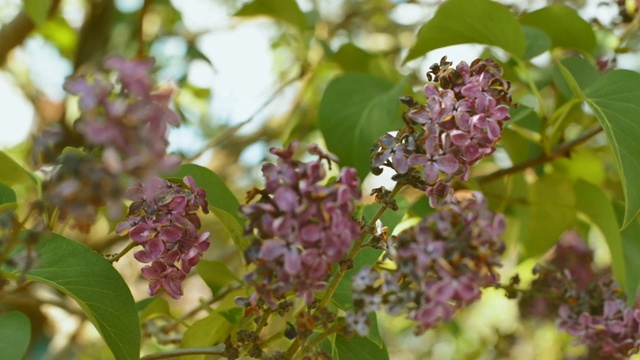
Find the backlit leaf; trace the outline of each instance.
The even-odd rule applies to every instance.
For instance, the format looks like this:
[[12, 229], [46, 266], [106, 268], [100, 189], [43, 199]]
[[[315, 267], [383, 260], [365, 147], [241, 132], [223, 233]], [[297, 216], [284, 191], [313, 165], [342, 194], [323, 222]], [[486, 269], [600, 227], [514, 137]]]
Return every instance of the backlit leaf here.
[[522, 24], [538, 28], [542, 30], [551, 38], [554, 47], [565, 47], [583, 51], [589, 53], [594, 49], [596, 44], [595, 37], [591, 25], [579, 16], [575, 10], [565, 5], [559, 4], [555, 4], [524, 15], [520, 18]]
[[23, 359], [28, 349], [31, 337], [31, 324], [29, 318], [21, 312], [17, 311], [12, 311], [0, 314], [0, 354], [2, 354], [2, 359], [9, 360], [19, 360]]

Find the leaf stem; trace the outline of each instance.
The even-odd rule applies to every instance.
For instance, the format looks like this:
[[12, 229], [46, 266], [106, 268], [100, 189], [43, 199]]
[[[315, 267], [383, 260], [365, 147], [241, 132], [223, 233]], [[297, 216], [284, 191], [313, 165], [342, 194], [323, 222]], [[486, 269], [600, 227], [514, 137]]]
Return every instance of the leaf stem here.
[[486, 175], [477, 177], [476, 179], [479, 184], [485, 184], [496, 180], [506, 175], [513, 174], [524, 170], [528, 168], [543, 164], [550, 161], [567, 154], [575, 147], [585, 142], [602, 131], [604, 129], [599, 125], [587, 130], [571, 141], [565, 142], [554, 147], [550, 153], [544, 153], [536, 157], [512, 166], [511, 168], [502, 169]]
[[132, 240], [126, 247], [117, 254], [114, 256], [108, 259], [111, 263], [115, 263], [132, 249], [137, 246], [140, 245], [134, 242]]

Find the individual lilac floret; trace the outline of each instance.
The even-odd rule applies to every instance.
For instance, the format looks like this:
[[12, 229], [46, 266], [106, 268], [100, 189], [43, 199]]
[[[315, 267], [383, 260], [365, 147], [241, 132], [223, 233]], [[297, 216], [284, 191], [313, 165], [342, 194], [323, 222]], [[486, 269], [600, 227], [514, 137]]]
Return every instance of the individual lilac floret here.
[[417, 322], [416, 333], [421, 333], [451, 319], [458, 310], [478, 300], [481, 295], [481, 288], [497, 284], [499, 277], [495, 270], [501, 265], [500, 256], [504, 250], [504, 245], [500, 237], [504, 230], [504, 217], [487, 209], [487, 200], [477, 191], [473, 196], [462, 200], [454, 198], [449, 202], [443, 202], [430, 214], [417, 225], [391, 238], [386, 256], [396, 264], [397, 270], [381, 270], [380, 274], [375, 274], [374, 270], [364, 269], [354, 277], [352, 288], [355, 309], [348, 322], [351, 328], [361, 334], [368, 328], [362, 324], [369, 312], [384, 306], [389, 314], [395, 315], [408, 310], [408, 317]]
[[115, 174], [125, 173], [143, 181], [162, 171], [169, 171], [179, 164], [179, 157], [166, 155], [166, 150], [168, 143], [166, 137], [169, 126], [178, 126], [180, 122], [179, 116], [169, 106], [173, 91], [170, 87], [156, 88], [150, 74], [154, 64], [152, 59], [146, 58], [127, 60], [120, 57], [110, 57], [105, 62], [105, 68], [116, 73], [117, 82], [113, 85], [107, 74], [101, 73], [70, 77], [65, 84], [65, 88], [68, 92], [79, 96], [81, 115], [75, 126], [90, 145], [101, 147], [103, 160], [109, 171]]
[[450, 199], [452, 193], [450, 184], [455, 177], [466, 182], [470, 175], [469, 167], [495, 151], [495, 145], [500, 138], [504, 121], [511, 119], [508, 111], [512, 101], [509, 92], [510, 84], [501, 77], [503, 70], [491, 59], [477, 59], [470, 66], [463, 61], [454, 69], [444, 56], [439, 64], [434, 64], [427, 75], [428, 79], [440, 84], [440, 89], [431, 83], [425, 86], [426, 104], [422, 105], [417, 104], [410, 98], [401, 99], [409, 107], [404, 116], [406, 126], [399, 131], [396, 136], [385, 134], [374, 145], [371, 163], [373, 174], [381, 174], [381, 166], [387, 166], [396, 171], [395, 180], [402, 180], [415, 187], [425, 191], [429, 197], [431, 205], [435, 206], [437, 198], [446, 197]]
[[246, 276], [246, 281], [257, 289], [256, 296], [262, 296], [273, 309], [276, 305], [276, 301], [285, 297], [287, 292], [292, 290], [309, 304], [314, 300], [313, 291], [323, 291], [332, 266], [342, 260], [353, 242], [361, 233], [360, 224], [354, 220], [354, 200], [360, 199], [359, 181], [353, 168], [343, 168], [339, 177], [335, 182], [325, 185], [321, 184], [327, 174], [321, 160], [327, 160], [329, 167], [336, 156], [322, 152], [317, 146], [311, 145], [308, 152], [318, 156], [317, 160], [306, 162], [294, 161], [293, 156], [298, 144], [294, 141], [285, 149], [271, 148], [270, 152], [279, 157], [278, 163], [266, 163], [262, 169], [265, 181], [265, 189], [253, 189], [248, 195], [248, 201], [260, 195], [258, 202], [241, 207], [241, 211], [248, 219], [246, 233], [254, 236], [254, 241], [245, 251], [245, 260], [257, 267]]
[[162, 286], [170, 296], [177, 299], [182, 295], [181, 282], [198, 262], [204, 251], [210, 247], [209, 232], [197, 233], [202, 224], [196, 212], [201, 209], [204, 214], [209, 212], [205, 189], [198, 189], [191, 175], [183, 178], [183, 184], [178, 184], [156, 178], [145, 185], [139, 184], [128, 190], [133, 202], [130, 206], [128, 218], [116, 226], [116, 232], [120, 235], [128, 234], [135, 243], [142, 245], [143, 249], [136, 252], [134, 256], [139, 262], [152, 264], [141, 269], [143, 277], [150, 281], [149, 294], [154, 296]]

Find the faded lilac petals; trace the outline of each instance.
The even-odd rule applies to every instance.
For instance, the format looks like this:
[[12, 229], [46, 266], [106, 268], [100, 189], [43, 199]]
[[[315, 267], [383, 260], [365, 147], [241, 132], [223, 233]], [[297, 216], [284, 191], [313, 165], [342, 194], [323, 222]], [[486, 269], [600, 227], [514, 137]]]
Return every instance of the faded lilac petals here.
[[248, 263], [255, 264], [255, 269], [245, 276], [246, 281], [256, 289], [256, 296], [261, 296], [273, 308], [290, 290], [309, 304], [314, 300], [314, 292], [324, 289], [332, 264], [342, 260], [353, 242], [360, 234], [360, 225], [353, 219], [354, 201], [360, 198], [359, 182], [355, 169], [343, 168], [339, 179], [330, 185], [320, 185], [326, 176], [323, 161], [331, 162], [336, 160], [334, 155], [322, 152], [317, 146], [310, 146], [309, 153], [319, 156], [317, 160], [304, 163], [293, 159], [293, 153], [299, 145], [294, 142], [285, 149], [270, 149], [271, 153], [279, 157], [277, 164], [264, 164], [265, 189], [255, 189], [249, 192], [249, 200], [256, 196], [261, 196], [257, 202], [242, 207], [241, 212], [248, 218], [246, 233], [254, 236], [254, 241], [245, 251], [245, 258]]
[[130, 206], [128, 218], [116, 226], [118, 234], [123, 235], [128, 233], [133, 241], [143, 246], [143, 249], [134, 253], [134, 258], [143, 263], [153, 263], [142, 269], [142, 276], [150, 280], [149, 295], [155, 295], [161, 287], [171, 296], [176, 299], [182, 295], [181, 282], [195, 265], [210, 245], [208, 232], [196, 233], [200, 226], [200, 219], [195, 212], [201, 209], [205, 213], [209, 210], [202, 205], [207, 205], [205, 189], [199, 189], [191, 177], [187, 176], [184, 180], [185, 187], [159, 178], [144, 184], [137, 184], [128, 191], [134, 201]]
[[425, 192], [432, 199], [430, 203], [435, 203], [440, 194], [449, 194], [443, 190], [442, 181], [447, 186], [456, 178], [466, 182], [470, 176], [469, 167], [494, 152], [496, 143], [501, 137], [503, 122], [510, 119], [509, 106], [512, 102], [509, 92], [510, 84], [501, 77], [502, 69], [491, 59], [477, 59], [470, 66], [462, 61], [454, 70], [444, 57], [439, 64], [434, 64], [427, 75], [428, 79], [440, 84], [440, 89], [433, 83], [427, 84], [424, 89], [426, 100], [424, 105], [415, 104], [412, 99], [407, 103], [409, 107], [404, 116], [406, 126], [398, 131], [396, 137], [386, 133], [375, 143], [371, 159], [372, 172], [380, 175], [382, 165], [391, 168], [396, 172], [395, 180], [407, 179], [407, 183]]

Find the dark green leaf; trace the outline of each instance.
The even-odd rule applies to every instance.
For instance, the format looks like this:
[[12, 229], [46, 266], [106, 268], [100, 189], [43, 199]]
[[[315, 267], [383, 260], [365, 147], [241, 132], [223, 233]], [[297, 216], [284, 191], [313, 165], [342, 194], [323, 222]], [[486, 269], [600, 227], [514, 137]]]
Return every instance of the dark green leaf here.
[[552, 44], [551, 40], [544, 31], [534, 27], [522, 25], [522, 29], [526, 40], [526, 47], [523, 57], [522, 55], [523, 60], [529, 60], [549, 50]]
[[[627, 303], [632, 306], [635, 304], [640, 286], [640, 269], [637, 265], [640, 258], [640, 227], [640, 219], [634, 218], [626, 228], [621, 233], [622, 246], [624, 258], [625, 278], [626, 285], [624, 285], [627, 295]], [[623, 206], [614, 202], [614, 208], [619, 221], [623, 220], [625, 210]]]
[[530, 203], [530, 217], [528, 225], [527, 236], [524, 244], [526, 256], [534, 256], [539, 255], [545, 252], [556, 243], [562, 233], [575, 225], [576, 209], [576, 199], [571, 182], [567, 177], [559, 174], [554, 173], [544, 176], [531, 186]]
[[21, 183], [31, 181], [35, 181], [31, 174], [24, 169], [9, 156], [5, 152], [0, 151], [0, 168], [3, 171], [0, 171], [0, 181], [6, 185], [11, 186]]
[[[53, 287], [67, 294], [77, 302], [100, 333], [116, 359], [138, 359], [140, 346], [140, 331], [135, 303], [128, 287], [120, 275], [107, 260], [85, 245], [78, 243], [56, 234], [50, 233], [41, 237], [35, 250], [39, 256], [37, 266], [27, 272], [25, 276], [29, 280], [43, 283]], [[8, 274], [16, 278], [20, 275], [16, 269]]]
[[[561, 59], [560, 64], [568, 70], [577, 84], [581, 89], [585, 89], [591, 85], [600, 75], [599, 71], [590, 63], [586, 60], [577, 56]], [[552, 76], [555, 84], [562, 95], [569, 99], [573, 97], [575, 89], [573, 89], [570, 85], [571, 80], [567, 81], [560, 66], [556, 66], [553, 70]]]
[[498, 46], [515, 56], [520, 57], [525, 53], [525, 39], [522, 28], [513, 15], [505, 6], [489, 0], [450, 0], [442, 4], [433, 18], [420, 29], [417, 38], [416, 43], [410, 50], [406, 58], [405, 62], [419, 57], [432, 50], [452, 45], [471, 43], [477, 43]]
[[257, 16], [262, 15], [272, 17], [276, 19], [284, 21], [299, 28], [299, 29], [304, 30], [307, 24], [305, 16], [298, 6], [295, 0], [254, 0], [254, 1], [245, 5], [236, 13], [234, 15], [239, 17], [248, 16]]
[[337, 360], [389, 360], [389, 355], [386, 346], [379, 347], [378, 345], [369, 339], [355, 335], [350, 338], [345, 337], [344, 335], [338, 334], [335, 340], [335, 349], [334, 358]]
[[620, 285], [624, 288], [627, 283], [625, 279], [625, 261], [620, 232], [615, 212], [610, 200], [600, 187], [594, 185], [580, 179], [574, 186], [576, 198], [576, 208], [583, 213], [600, 229], [604, 236], [609, 248], [611, 256], [611, 265], [613, 269], [613, 273]]
[[39, 27], [45, 22], [48, 17], [52, 4], [52, 0], [24, 0], [24, 7], [25, 11], [29, 16], [36, 26]]
[[202, 278], [215, 295], [224, 287], [233, 281], [240, 281], [236, 275], [231, 272], [225, 262], [219, 261], [211, 261], [202, 259], [198, 264], [196, 268]]
[[0, 182], [0, 205], [7, 204], [16, 203], [17, 200], [15, 192], [9, 187]]
[[379, 330], [377, 318], [377, 314], [375, 312], [371, 312], [368, 317], [370, 322], [370, 327], [369, 334], [365, 337], [377, 345], [381, 348], [385, 345], [383, 340], [379, 332]]
[[177, 171], [169, 176], [181, 178], [188, 175], [192, 176], [198, 187], [204, 188], [207, 193], [206, 197], [210, 208], [214, 214], [221, 222], [236, 244], [242, 248], [246, 246], [247, 242], [243, 235], [243, 228], [244, 220], [239, 211], [239, 202], [221, 178], [212, 171], [204, 167], [193, 164], [184, 164]]
[[405, 80], [394, 86], [386, 80], [366, 74], [349, 73], [332, 80], [327, 87], [321, 101], [319, 111], [319, 126], [323, 134], [329, 150], [339, 157], [341, 166], [350, 166], [357, 169], [359, 177], [363, 179], [370, 172], [370, 150], [377, 139], [384, 135], [387, 131], [391, 131], [400, 127], [402, 121], [397, 117], [400, 104], [399, 99], [405, 86]]
[[595, 47], [596, 43], [594, 33], [590, 24], [581, 18], [574, 9], [564, 5], [559, 4], [555, 4], [536, 11], [523, 15], [520, 20], [522, 24], [538, 28], [544, 31], [551, 39], [553, 43], [553, 47], [565, 47], [583, 51], [589, 54]]
[[16, 311], [12, 311], [0, 314], [0, 354], [2, 354], [2, 359], [7, 360], [19, 360], [23, 359], [27, 351], [31, 336], [31, 324], [29, 318], [21, 312]]
[[536, 132], [539, 132], [541, 128], [541, 122], [539, 117], [533, 108], [521, 104], [516, 108], [510, 108], [511, 119], [508, 124], [513, 124], [519, 127]]
[[[221, 315], [217, 312], [212, 310], [212, 312], [206, 317], [195, 322], [184, 334], [182, 341], [182, 348], [211, 346], [223, 342], [230, 333], [232, 329], [232, 324], [227, 321], [225, 317]], [[198, 355], [185, 357], [183, 359], [192, 360], [196, 360], [205, 359], [205, 355]]]
[[624, 229], [640, 211], [640, 189], [637, 185], [637, 181], [640, 177], [640, 123], [638, 116], [640, 112], [640, 74], [626, 70], [617, 70], [606, 74], [599, 78], [588, 88], [584, 90], [587, 102], [604, 128], [609, 143], [612, 148], [621, 177], [625, 200], [625, 217], [621, 224]]

